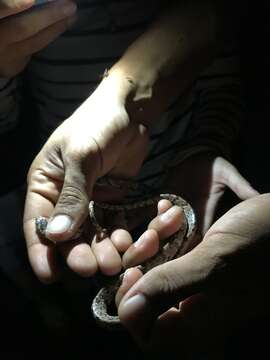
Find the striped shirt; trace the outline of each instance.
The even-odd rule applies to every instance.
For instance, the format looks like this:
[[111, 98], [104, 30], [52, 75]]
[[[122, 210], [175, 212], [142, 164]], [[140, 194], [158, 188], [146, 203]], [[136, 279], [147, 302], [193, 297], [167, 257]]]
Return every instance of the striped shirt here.
[[[31, 104], [29, 116], [38, 120], [38, 134], [41, 146], [60, 123], [71, 115], [82, 102], [95, 90], [105, 70], [118, 60], [129, 45], [143, 32], [159, 11], [158, 0], [150, 0], [146, 2], [141, 0], [78, 0], [78, 21], [72, 28], [33, 57], [24, 74], [13, 79], [0, 79], [0, 134], [4, 134], [15, 127], [20, 117], [25, 94], [21, 82], [26, 81], [30, 88], [28, 104]], [[150, 130], [150, 142], [148, 154], [138, 176], [138, 180], [154, 188], [161, 188], [165, 181], [167, 169], [179, 163], [191, 155], [204, 151], [209, 151], [226, 157], [230, 155], [231, 147], [238, 134], [242, 111], [240, 95], [240, 83], [235, 52], [230, 50], [221, 54], [209, 68], [197, 79], [188, 93], [180, 97], [155, 122], [156, 126]], [[23, 205], [23, 194], [19, 191], [13, 191], [0, 199], [0, 212], [2, 216], [0, 224], [0, 267], [31, 299], [40, 310], [41, 315], [58, 329], [59, 313], [62, 314], [62, 307], [53, 312], [52, 302], [31, 283], [31, 279], [22, 284], [17, 274], [29, 279], [30, 273], [22, 232], [22, 221], [14, 222], [22, 217]], [[49, 304], [49, 308], [44, 317], [44, 304]], [[25, 118], [21, 121], [27, 121], [27, 115], [24, 111]], [[36, 299], [42, 299], [42, 304]]]
[[[15, 126], [20, 114], [20, 104], [23, 98], [21, 94], [21, 81], [27, 80], [31, 90], [31, 103], [38, 122], [39, 136], [42, 144], [60, 123], [71, 115], [78, 107], [97, 87], [105, 70], [117, 61], [130, 44], [145, 30], [158, 13], [161, 0], [149, 0], [146, 7], [143, 0], [79, 0], [78, 5], [78, 19], [75, 25], [47, 47], [32, 57], [23, 77], [11, 79], [0, 79], [0, 132], [4, 132]], [[238, 133], [242, 110], [240, 94], [240, 84], [235, 52], [230, 49], [217, 57], [214, 62], [197, 80], [189, 92], [175, 101], [155, 122], [155, 127], [150, 130], [150, 142], [148, 154], [137, 179], [155, 189], [162, 187], [166, 177], [166, 170], [192, 155], [202, 151], [210, 151], [228, 158], [232, 144]]]

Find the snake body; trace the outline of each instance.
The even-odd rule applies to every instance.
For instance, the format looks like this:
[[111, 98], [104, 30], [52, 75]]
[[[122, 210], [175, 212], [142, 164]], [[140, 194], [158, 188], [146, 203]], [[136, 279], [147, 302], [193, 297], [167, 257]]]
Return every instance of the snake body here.
[[[194, 212], [191, 206], [182, 197], [171, 194], [161, 194], [161, 195], [130, 203], [118, 205], [112, 205], [91, 201], [89, 205], [89, 213], [91, 222], [95, 227], [98, 233], [106, 233], [108, 230], [99, 225], [95, 212], [96, 208], [100, 208], [104, 210], [115, 212], [120, 211], [127, 211], [145, 207], [156, 204], [162, 199], [167, 199], [174, 205], [178, 206], [184, 211], [185, 219], [180, 229], [173, 235], [167, 239], [165, 243], [161, 244], [159, 252], [153, 257], [138, 267], [144, 274], [156, 266], [162, 264], [178, 257], [183, 253], [183, 249], [187, 239], [194, 233], [196, 225], [196, 221]], [[119, 317], [109, 314], [109, 308], [114, 302], [115, 295], [121, 284], [124, 273], [113, 279], [111, 283], [102, 288], [97, 294], [92, 303], [92, 313], [97, 322], [102, 327], [111, 330], [120, 329], [121, 325]], [[45, 236], [48, 219], [43, 217], [38, 217], [35, 222], [37, 231], [42, 235]], [[74, 239], [81, 235], [81, 230], [75, 235]]]
[[[156, 266], [157, 266], [180, 256], [181, 252], [186, 241], [195, 231], [196, 221], [194, 212], [191, 206], [181, 197], [171, 194], [161, 194], [160, 196], [131, 204], [121, 205], [95, 204], [94, 202], [90, 202], [89, 208], [90, 218], [94, 220], [95, 225], [99, 231], [105, 231], [96, 221], [94, 210], [96, 206], [113, 211], [126, 211], [155, 204], [162, 199], [167, 199], [174, 205], [179, 206], [183, 211], [185, 216], [185, 220], [178, 232], [167, 239], [165, 244], [162, 244], [159, 251], [156, 256], [153, 257], [142, 265], [137, 266], [144, 274]], [[99, 325], [104, 328], [111, 330], [116, 330], [122, 327], [118, 316], [109, 315], [109, 308], [114, 302], [115, 295], [121, 284], [123, 276], [122, 273], [118, 278], [114, 279], [110, 284], [101, 289], [93, 300], [91, 309], [94, 317]]]

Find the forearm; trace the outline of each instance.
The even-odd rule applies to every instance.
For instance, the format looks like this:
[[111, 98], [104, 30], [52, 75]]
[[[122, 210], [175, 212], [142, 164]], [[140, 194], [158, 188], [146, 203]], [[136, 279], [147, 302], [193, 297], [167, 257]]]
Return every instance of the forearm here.
[[118, 79], [119, 86], [124, 88], [125, 96], [129, 97], [129, 105], [130, 113], [134, 114], [139, 109], [145, 110], [139, 114], [137, 120], [144, 123], [148, 121], [150, 113], [152, 120], [157, 113], [164, 111], [169, 104], [186, 90], [198, 75], [211, 61], [216, 53], [218, 32], [217, 9], [212, 5], [214, 1], [203, 2], [196, 0], [178, 2], [170, 7], [149, 29], [130, 46], [119, 61], [109, 70], [107, 78], [113, 77]]
[[188, 1], [175, 2], [172, 6], [168, 7], [162, 16], [140, 37], [129, 47], [121, 59], [112, 69], [112, 71], [121, 71], [132, 80], [136, 89], [135, 99], [145, 98], [150, 97], [152, 88], [158, 79], [167, 77], [173, 73], [178, 66], [186, 62], [195, 53], [200, 53], [202, 49], [208, 48], [214, 44], [217, 33], [216, 14], [215, 9], [209, 1], [203, 2], [196, 0]]

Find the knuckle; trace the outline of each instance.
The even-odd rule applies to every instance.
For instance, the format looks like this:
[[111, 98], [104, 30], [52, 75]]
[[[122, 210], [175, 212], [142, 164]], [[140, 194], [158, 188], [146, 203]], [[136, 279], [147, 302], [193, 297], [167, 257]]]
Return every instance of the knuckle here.
[[79, 207], [87, 207], [88, 202], [86, 198], [86, 195], [83, 190], [80, 189], [80, 188], [73, 185], [66, 185], [63, 190], [60, 198], [58, 202], [58, 205], [62, 207], [67, 207], [71, 210], [74, 206], [76, 208]]
[[81, 148], [79, 149], [75, 146], [67, 150], [66, 154], [66, 160], [67, 164], [71, 165], [72, 164], [80, 162], [81, 160], [87, 156], [87, 152], [83, 149]]
[[174, 292], [176, 288], [175, 277], [163, 270], [162, 266], [158, 266], [152, 270], [152, 281], [155, 285], [156, 290], [160, 293], [167, 294], [173, 293]]
[[67, 166], [71, 167], [80, 167], [80, 169], [87, 169], [90, 165], [92, 170], [100, 165], [101, 159], [100, 161], [100, 156], [101, 156], [99, 148], [96, 142], [91, 139], [84, 145], [82, 144], [81, 143], [79, 147], [76, 143], [68, 146], [68, 148], [65, 153], [65, 159]]
[[201, 277], [203, 280], [207, 280], [211, 282], [217, 278], [229, 265], [230, 251], [227, 250], [228, 246], [227, 247], [228, 242], [226, 240], [229, 238], [225, 235], [222, 240], [219, 233], [213, 233], [209, 238], [207, 242], [197, 250], [198, 254], [198, 258], [205, 259], [206, 263], [204, 267], [204, 271], [201, 270]]
[[31, 184], [33, 180], [34, 176], [34, 169], [32, 164], [27, 173], [26, 180], [27, 185]]

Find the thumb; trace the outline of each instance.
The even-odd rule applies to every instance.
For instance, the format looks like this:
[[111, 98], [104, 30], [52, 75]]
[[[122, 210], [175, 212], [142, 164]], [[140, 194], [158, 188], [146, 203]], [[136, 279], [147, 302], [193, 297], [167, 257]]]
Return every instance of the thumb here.
[[200, 292], [202, 288], [205, 288], [217, 265], [217, 257], [211, 255], [211, 251], [206, 250], [204, 245], [199, 245], [198, 247], [180, 258], [154, 268], [137, 281], [133, 287], [129, 290], [123, 298], [117, 311], [122, 322], [137, 342], [143, 349], [147, 343], [147, 347], [151, 347], [151, 336], [155, 327], [155, 324], [159, 316], [176, 304], [190, 296]]
[[59, 197], [53, 212], [49, 220], [46, 232], [46, 237], [53, 241], [65, 241], [70, 239], [76, 235], [88, 214], [89, 197], [91, 196], [93, 187], [96, 180], [96, 173], [94, 170], [92, 175], [86, 175], [79, 163], [75, 160], [69, 161], [65, 165], [65, 176], [63, 186]]
[[235, 166], [234, 166], [224, 159], [221, 160], [225, 163], [222, 166], [224, 183], [242, 200], [246, 200], [255, 196], [259, 195], [259, 192], [253, 188], [249, 182], [242, 176], [236, 168]]

